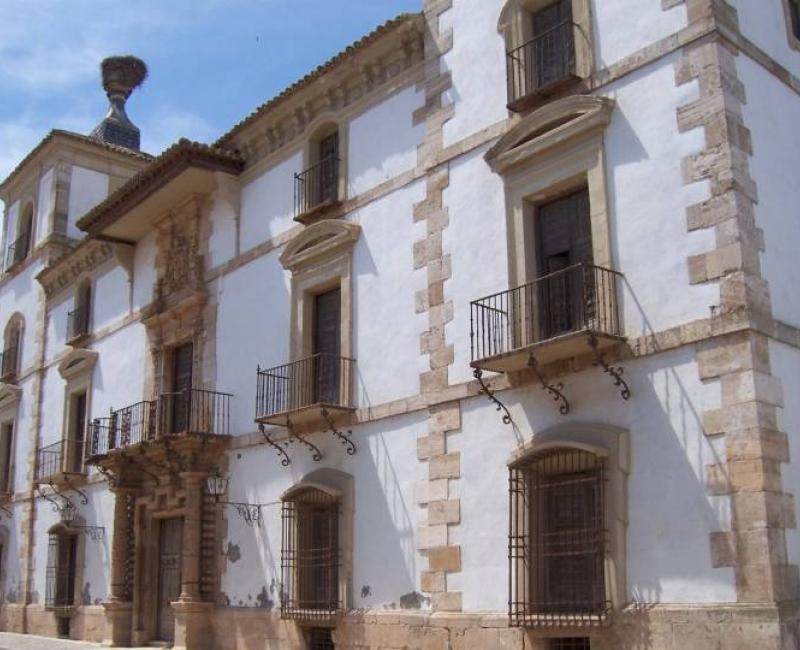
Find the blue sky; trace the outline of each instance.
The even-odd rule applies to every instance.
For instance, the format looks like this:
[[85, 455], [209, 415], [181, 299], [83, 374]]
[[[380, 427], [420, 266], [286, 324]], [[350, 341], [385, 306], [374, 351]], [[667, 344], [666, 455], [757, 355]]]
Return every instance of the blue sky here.
[[99, 64], [103, 57], [114, 54], [134, 54], [147, 62], [151, 75], [128, 101], [128, 114], [142, 131], [142, 149], [155, 154], [182, 136], [210, 143], [256, 107], [378, 25], [400, 13], [419, 11], [423, 0], [126, 0], [0, 0], [0, 180], [4, 177], [51, 128], [61, 128], [87, 134], [103, 117], [107, 104], [100, 82]]

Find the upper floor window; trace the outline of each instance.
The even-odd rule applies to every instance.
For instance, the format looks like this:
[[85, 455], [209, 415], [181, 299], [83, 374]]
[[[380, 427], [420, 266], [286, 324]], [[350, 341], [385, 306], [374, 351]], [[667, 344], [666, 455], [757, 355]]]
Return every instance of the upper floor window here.
[[31, 249], [33, 230], [33, 205], [29, 203], [25, 207], [20, 217], [17, 227], [15, 239], [8, 246], [6, 252], [5, 268], [8, 269], [19, 263], [27, 257]]
[[789, 32], [790, 44], [797, 49], [800, 49], [800, 0], [784, 0], [785, 8], [787, 12], [787, 25]]
[[10, 319], [7, 325], [4, 333], [3, 348], [0, 358], [0, 381], [7, 382], [14, 381], [19, 371], [20, 353], [22, 340], [23, 322], [21, 315], [17, 314]]
[[67, 341], [73, 343], [86, 337], [90, 331], [90, 322], [92, 298], [92, 290], [90, 281], [86, 280], [79, 285], [75, 295], [75, 309], [68, 314]]
[[13, 447], [14, 421], [10, 421], [0, 424], [0, 494], [4, 494], [13, 492], [12, 473], [12, 457]]
[[588, 0], [508, 0], [500, 18], [500, 30], [506, 37], [507, 55], [508, 105], [511, 110], [521, 111], [541, 102], [544, 97], [558, 93], [567, 87], [572, 92], [576, 83], [590, 75], [593, 68], [593, 58], [591, 42], [591, 24]]
[[295, 218], [305, 224], [322, 211], [335, 206], [344, 198], [341, 152], [343, 148], [339, 129], [337, 125], [322, 126], [310, 139], [304, 157], [306, 169], [295, 176]]

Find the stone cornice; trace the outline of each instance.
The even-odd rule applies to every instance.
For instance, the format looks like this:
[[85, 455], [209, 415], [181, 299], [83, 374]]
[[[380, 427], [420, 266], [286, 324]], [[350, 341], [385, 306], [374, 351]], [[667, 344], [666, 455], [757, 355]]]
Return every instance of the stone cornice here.
[[92, 272], [114, 257], [118, 257], [122, 261], [127, 258], [125, 251], [129, 246], [122, 244], [116, 244], [95, 239], [86, 239], [73, 250], [37, 274], [36, 278], [44, 289], [47, 300], [52, 299], [68, 288], [73, 286], [84, 275]]
[[421, 14], [404, 14], [380, 27], [260, 107], [218, 140], [215, 146], [238, 150], [246, 159], [248, 166], [301, 138], [319, 117], [329, 113], [333, 120], [343, 110], [373, 95], [377, 89], [389, 86], [392, 80], [422, 61], [424, 56], [423, 38], [424, 22]]

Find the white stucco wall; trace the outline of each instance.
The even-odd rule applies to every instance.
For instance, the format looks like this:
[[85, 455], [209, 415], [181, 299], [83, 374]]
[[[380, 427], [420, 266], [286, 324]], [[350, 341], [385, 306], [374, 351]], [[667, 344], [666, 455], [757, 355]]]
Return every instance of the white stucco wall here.
[[737, 600], [732, 569], [712, 569], [709, 551], [709, 533], [727, 528], [730, 517], [727, 498], [707, 497], [704, 474], [706, 464], [717, 462], [725, 449], [703, 435], [701, 417], [703, 410], [720, 406], [719, 384], [701, 384], [691, 350], [687, 349], [623, 364], [634, 397], [626, 403], [603, 371], [594, 369], [562, 378], [572, 411], [562, 417], [550, 396], [532, 386], [501, 394], [520, 432], [502, 424], [499, 413], [482, 397], [471, 400], [462, 407], [462, 431], [448, 436], [448, 450], [461, 453], [461, 479], [454, 484], [461, 501], [461, 524], [453, 529], [453, 542], [462, 544], [462, 571], [448, 578], [448, 587], [463, 593], [464, 610], [504, 611], [507, 606], [508, 462], [519, 438], [528, 442], [533, 434], [559, 424], [602, 423], [630, 431], [631, 471], [628, 481], [627, 599], [641, 603], [726, 602]]
[[418, 351], [422, 317], [415, 317], [415, 291], [426, 287], [426, 280], [413, 270], [413, 242], [416, 229], [413, 220], [413, 205], [425, 197], [425, 182], [421, 181], [366, 206], [354, 215], [362, 227], [362, 234], [355, 248], [353, 258], [354, 296], [353, 331], [353, 349], [355, 360], [357, 406], [366, 407], [413, 395], [419, 392], [419, 374], [426, 369]]
[[35, 245], [41, 243], [49, 235], [50, 221], [55, 205], [54, 170], [52, 167], [40, 178], [37, 202], [35, 233]]
[[8, 258], [8, 248], [14, 241], [16, 237], [17, 222], [19, 217], [20, 202], [16, 201], [7, 208], [4, 215], [4, 228], [3, 251], [2, 265], [4, 269]]
[[800, 303], [797, 299], [797, 288], [800, 283], [800, 270], [796, 263], [797, 252], [800, 247], [800, 205], [797, 200], [798, 174], [800, 167], [800, 131], [796, 128], [800, 121], [800, 96], [768, 74], [747, 56], [739, 56], [737, 60], [737, 72], [746, 89], [747, 101], [743, 108], [744, 125], [752, 132], [753, 154], [750, 160], [750, 172], [758, 187], [758, 203], [756, 207], [756, 225], [764, 231], [765, 251], [761, 256], [762, 271], [769, 284], [774, 318], [800, 327]]
[[417, 159], [417, 148], [422, 142], [425, 129], [424, 124], [413, 125], [412, 113], [424, 104], [424, 92], [416, 90], [413, 86], [400, 92], [355, 118], [348, 126], [348, 150], [347, 159], [348, 181], [348, 197], [354, 197], [373, 187], [415, 167]]
[[98, 353], [98, 358], [93, 375], [93, 392], [91, 406], [91, 417], [107, 417], [110, 408], [119, 409], [150, 397], [144, 394], [144, 379], [146, 352], [146, 335], [144, 326], [140, 323], [133, 323], [104, 338], [95, 344], [94, 348]]
[[76, 227], [76, 221], [107, 197], [109, 186], [109, 179], [107, 175], [99, 172], [74, 165], [72, 168], [68, 204], [68, 213], [67, 236], [75, 238], [82, 238], [85, 234]]
[[34, 398], [33, 387], [34, 381], [31, 377], [18, 384], [22, 391], [21, 398], [17, 409], [14, 432], [13, 453], [13, 479], [15, 491], [23, 491], [29, 489], [29, 480], [28, 471], [31, 448], [30, 438], [31, 430], [31, 416]]
[[353, 476], [354, 500], [353, 552], [355, 560], [353, 580], [353, 608], [399, 605], [401, 597], [418, 590], [417, 577], [421, 564], [414, 539], [414, 531], [419, 515], [413, 493], [414, 482], [422, 478], [422, 469], [416, 458], [416, 438], [427, 425], [423, 413], [370, 424], [355, 428], [353, 438], [359, 451], [353, 456], [346, 455], [343, 446], [328, 433], [313, 434], [310, 438], [324, 453], [323, 461], [315, 463], [306, 449], [296, 444], [289, 448], [293, 463], [287, 468], [281, 467], [279, 458], [271, 449], [261, 446], [230, 457], [229, 500], [264, 504], [261, 524], [256, 528], [247, 527], [232, 508], [226, 509], [228, 536], [222, 546], [229, 552], [235, 546], [223, 573], [221, 589], [232, 606], [257, 607], [259, 593], [264, 593], [275, 606], [279, 601], [281, 534], [280, 495], [310, 472], [325, 468], [332, 468]]
[[614, 0], [602, 2], [592, 2], [593, 26], [593, 34], [595, 45], [596, 69], [603, 69], [657, 41], [673, 34], [687, 25], [686, 5], [679, 5], [665, 11], [662, 6], [662, 0]]
[[90, 320], [92, 331], [96, 332], [122, 319], [129, 311], [131, 292], [131, 287], [127, 271], [120, 266], [113, 266], [104, 273], [95, 276], [93, 287], [92, 314]]
[[302, 153], [298, 151], [289, 157], [243, 186], [241, 196], [241, 204], [240, 247], [243, 252], [264, 241], [279, 234], [294, 225], [294, 175], [301, 171]]
[[744, 35], [770, 56], [796, 76], [800, 76], [800, 51], [790, 48], [787, 29], [787, 17], [784, 10], [783, 0], [772, 0], [768, 2], [761, 2], [750, 0], [727, 0], [738, 11], [739, 27]]
[[289, 362], [289, 281], [278, 260], [280, 251], [276, 250], [252, 262], [221, 278], [216, 285], [218, 305], [217, 316], [217, 390], [234, 394], [231, 406], [231, 431], [235, 434], [257, 430], [253, 420], [255, 412], [257, 364], [265, 369]]
[[147, 235], [137, 243], [134, 254], [132, 309], [137, 310], [150, 303], [153, 298], [153, 291], [157, 276], [155, 265], [157, 250], [155, 232]]
[[10, 504], [13, 514], [12, 518], [6, 518], [0, 526], [0, 534], [4, 540], [2, 561], [3, 565], [0, 574], [0, 601], [11, 603], [16, 603], [20, 600], [21, 592], [21, 563], [12, 559], [18, 557], [21, 551], [20, 544], [25, 518], [22, 504]]
[[236, 253], [236, 244], [237, 232], [236, 225], [237, 211], [236, 207], [226, 195], [218, 192], [214, 195], [210, 213], [211, 231], [207, 263], [209, 268], [214, 268], [233, 258]]
[[74, 299], [72, 295], [65, 295], [57, 302], [51, 303], [48, 314], [46, 333], [46, 355], [45, 357], [48, 362], [66, 351], [66, 342], [68, 318], [68, 314], [74, 307]]
[[36, 360], [36, 327], [38, 312], [38, 302], [41, 289], [35, 278], [36, 274], [42, 270], [42, 265], [38, 262], [29, 266], [23, 271], [16, 275], [13, 280], [0, 289], [0, 335], [2, 335], [11, 317], [16, 313], [22, 314], [24, 321], [21, 356], [19, 360], [19, 366], [22, 371], [28, 369]]

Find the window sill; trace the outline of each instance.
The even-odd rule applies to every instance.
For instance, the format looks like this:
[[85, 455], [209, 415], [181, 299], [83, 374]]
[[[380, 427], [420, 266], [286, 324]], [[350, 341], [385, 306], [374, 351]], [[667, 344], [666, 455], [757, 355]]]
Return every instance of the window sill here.
[[583, 94], [589, 91], [584, 79], [575, 75], [570, 75], [561, 79], [536, 89], [514, 100], [508, 102], [507, 107], [509, 111], [517, 113], [523, 113], [539, 107], [549, 102], [564, 96], [578, 94]]
[[333, 212], [342, 205], [342, 201], [339, 199], [334, 200], [327, 200], [300, 214], [294, 217], [294, 220], [304, 225], [309, 225], [327, 216], [331, 216], [327, 213]]

